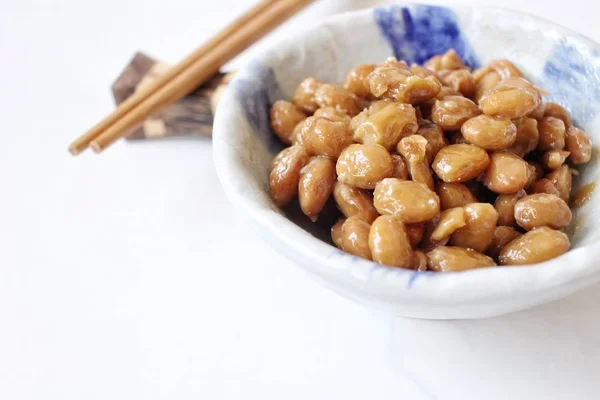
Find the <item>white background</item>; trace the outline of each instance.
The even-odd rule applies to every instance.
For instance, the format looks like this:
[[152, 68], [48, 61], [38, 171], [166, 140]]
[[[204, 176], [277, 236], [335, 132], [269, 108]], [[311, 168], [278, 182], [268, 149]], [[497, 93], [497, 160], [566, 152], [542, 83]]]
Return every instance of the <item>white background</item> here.
[[[214, 171], [210, 139], [190, 139], [118, 144], [99, 157], [89, 153], [73, 159], [66, 152], [69, 141], [113, 109], [109, 86], [137, 49], [169, 62], [175, 62], [254, 2], [238, 0], [0, 1], [0, 399], [401, 399], [593, 399], [600, 394], [600, 286], [592, 287], [569, 298], [525, 312], [490, 320], [441, 322], [386, 318], [333, 294], [310, 281], [299, 270], [252, 235], [250, 228], [241, 224], [223, 194]], [[600, 41], [599, 7], [588, 0], [508, 0], [502, 5], [523, 10], [554, 20]], [[322, 0], [274, 34], [288, 33], [336, 12], [374, 5], [373, 1]]]

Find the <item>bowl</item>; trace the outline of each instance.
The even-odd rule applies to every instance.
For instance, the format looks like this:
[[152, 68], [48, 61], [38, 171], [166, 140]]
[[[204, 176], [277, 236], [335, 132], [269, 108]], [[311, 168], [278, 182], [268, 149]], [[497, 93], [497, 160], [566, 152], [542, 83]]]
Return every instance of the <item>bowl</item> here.
[[[584, 129], [597, 145], [600, 141], [600, 46], [589, 39], [553, 23], [523, 13], [497, 8], [460, 6], [444, 7], [419, 4], [407, 4], [340, 14], [306, 31], [279, 41], [242, 69], [223, 95], [216, 114], [214, 128], [214, 156], [216, 168], [226, 195], [262, 239], [325, 286], [346, 297], [402, 316], [432, 319], [482, 318], [510, 313], [561, 298], [600, 280], [600, 230], [593, 229], [600, 221], [597, 195], [575, 211], [569, 234], [572, 241], [572, 250], [558, 258], [533, 266], [488, 268], [452, 273], [421, 272], [383, 266], [342, 252], [330, 243], [329, 232], [325, 227], [312, 224], [300, 212], [276, 207], [269, 194], [269, 163], [283, 147], [270, 130], [269, 109], [275, 100], [290, 98], [299, 82], [310, 75], [329, 82], [342, 82], [348, 70], [359, 63], [379, 63], [391, 56], [420, 64], [430, 57], [454, 48], [467, 64], [475, 68], [493, 59], [509, 58], [533, 81], [551, 94], [544, 99], [560, 103], [570, 112], [576, 125]], [[598, 157], [581, 169], [576, 186], [596, 181], [598, 174]]]

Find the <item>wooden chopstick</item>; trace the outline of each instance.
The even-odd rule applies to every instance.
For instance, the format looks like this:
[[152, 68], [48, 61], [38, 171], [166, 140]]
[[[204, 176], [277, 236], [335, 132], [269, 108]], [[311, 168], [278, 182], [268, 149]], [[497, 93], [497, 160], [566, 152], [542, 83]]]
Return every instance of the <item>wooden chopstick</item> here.
[[95, 152], [100, 152], [120, 138], [126, 135], [154, 112], [180, 99], [214, 75], [226, 63], [294, 14], [314, 0], [279, 0], [252, 19], [189, 67], [148, 97], [92, 141], [90, 145]]
[[178, 100], [210, 78], [227, 62], [314, 0], [267, 0], [259, 4], [171, 69], [164, 77], [149, 87], [134, 94], [110, 115], [74, 142], [69, 149], [72, 154], [77, 154], [90, 145], [94, 151], [99, 152], [127, 134], [149, 116], [160, 109]]
[[237, 19], [206, 42], [177, 64], [172, 67], [161, 77], [144, 89], [134, 93], [118, 106], [116, 110], [103, 120], [98, 123], [87, 132], [72, 143], [69, 148], [70, 152], [75, 155], [87, 148], [91, 141], [97, 136], [125, 115], [146, 98], [182, 72], [202, 57], [209, 51], [215, 48], [223, 40], [238, 30], [249, 21], [254, 18], [279, 0], [263, 0], [258, 4]]

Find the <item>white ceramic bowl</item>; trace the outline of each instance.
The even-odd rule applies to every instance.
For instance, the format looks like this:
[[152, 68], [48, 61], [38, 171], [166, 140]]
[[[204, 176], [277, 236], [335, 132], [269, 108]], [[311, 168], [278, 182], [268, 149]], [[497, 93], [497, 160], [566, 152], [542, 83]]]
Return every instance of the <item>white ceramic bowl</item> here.
[[[332, 290], [355, 300], [382, 308], [402, 316], [437, 319], [478, 318], [509, 313], [560, 298], [600, 280], [600, 231], [593, 228], [600, 220], [596, 196], [575, 213], [571, 235], [573, 247], [570, 252], [553, 260], [533, 266], [488, 268], [456, 273], [419, 272], [382, 266], [344, 253], [326, 242], [330, 232], [321, 227], [313, 225], [297, 212], [285, 214], [270, 199], [268, 179], [270, 160], [282, 147], [269, 128], [269, 106], [280, 98], [289, 99], [299, 82], [306, 77], [314, 76], [328, 82], [342, 82], [348, 70], [359, 63], [378, 63], [393, 55], [400, 59], [419, 63], [452, 47], [474, 68], [496, 58], [510, 58], [533, 81], [550, 92], [552, 100], [560, 103], [570, 111], [576, 124], [585, 129], [596, 143], [600, 143], [600, 46], [590, 40], [557, 25], [528, 15], [502, 9], [478, 7], [441, 7], [411, 4], [338, 15], [307, 31], [281, 41], [244, 68], [225, 93], [219, 105], [214, 128], [214, 152], [216, 168], [226, 194], [234, 205], [266, 242]], [[595, 158], [583, 169], [579, 185], [595, 180], [598, 175], [598, 162]]]

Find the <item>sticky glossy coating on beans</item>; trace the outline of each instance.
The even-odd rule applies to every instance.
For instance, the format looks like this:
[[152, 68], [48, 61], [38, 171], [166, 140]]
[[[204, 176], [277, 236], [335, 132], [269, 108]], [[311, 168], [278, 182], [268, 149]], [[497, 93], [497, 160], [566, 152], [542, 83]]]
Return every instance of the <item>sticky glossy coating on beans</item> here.
[[565, 147], [570, 153], [569, 160], [574, 164], [584, 164], [590, 161], [592, 154], [592, 142], [582, 130], [575, 127], [569, 127], [566, 132], [565, 143]]
[[351, 121], [351, 117], [347, 114], [333, 107], [323, 107], [325, 108], [320, 108], [316, 110], [313, 116], [317, 118], [321, 118], [329, 120], [334, 122], [338, 122], [342, 123], [346, 126], [350, 126], [349, 125]]
[[377, 102], [368, 109], [364, 110], [352, 120], [351, 125], [354, 132], [354, 139], [358, 142], [365, 144], [379, 144], [390, 150], [394, 149], [395, 147], [402, 138], [414, 134], [418, 129], [418, 125], [416, 113], [413, 106], [396, 102]]
[[438, 93], [441, 87], [441, 83], [433, 76], [428, 76], [424, 78], [413, 74], [406, 63], [397, 61], [392, 59], [385, 62], [377, 67], [368, 77], [371, 93], [375, 96], [381, 98], [390, 98], [403, 103], [416, 104], [432, 98]]
[[484, 115], [480, 115], [466, 121], [461, 128], [461, 133], [467, 142], [478, 146], [488, 151], [503, 150], [511, 146], [515, 142], [517, 135], [517, 129], [510, 119], [504, 118], [497, 118]]
[[337, 158], [343, 150], [353, 142], [351, 132], [343, 123], [331, 121], [327, 119], [310, 117], [305, 120], [301, 131], [295, 139], [298, 144], [302, 144], [309, 155], [321, 155], [333, 158]]
[[315, 78], [308, 78], [303, 81], [300, 84], [297, 88], [293, 96], [292, 102], [299, 107], [306, 113], [311, 114], [315, 112], [319, 107], [317, 103], [315, 98], [315, 94], [317, 90], [322, 84], [322, 82]]
[[422, 161], [426, 161], [427, 141], [423, 136], [417, 135], [413, 135], [404, 138], [398, 143], [397, 150], [409, 164]]
[[483, 177], [483, 183], [489, 189], [499, 194], [508, 194], [515, 193], [526, 187], [529, 181], [530, 175], [529, 165], [523, 159], [512, 153], [502, 152], [495, 152], [490, 157], [490, 163]]
[[521, 157], [523, 157], [530, 152], [536, 149], [539, 141], [538, 122], [532, 118], [524, 117], [513, 120], [513, 121], [517, 128], [516, 138], [514, 144], [508, 148], [508, 151], [513, 153]]
[[431, 164], [437, 154], [441, 149], [449, 144], [445, 136], [443, 130], [436, 124], [431, 122], [420, 126], [416, 133], [418, 135], [422, 136], [427, 140], [426, 151], [426, 155], [428, 164]]
[[566, 130], [564, 122], [558, 118], [546, 116], [542, 118], [538, 123], [539, 138], [538, 149], [542, 151], [561, 150], [565, 147], [565, 138]]
[[558, 169], [562, 165], [563, 165], [571, 153], [567, 151], [556, 150], [552, 150], [547, 152], [542, 155], [542, 164], [546, 169], [553, 170]]
[[499, 261], [501, 265], [520, 265], [537, 264], [557, 257], [563, 254], [569, 250], [570, 244], [568, 237], [562, 232], [545, 227], [541, 227], [521, 235], [504, 246], [499, 255]]
[[426, 159], [424, 159], [418, 162], [409, 163], [410, 176], [413, 181], [422, 183], [426, 185], [429, 189], [434, 190], [434, 180], [430, 169]]
[[452, 70], [454, 71], [445, 70], [438, 72], [438, 76], [440, 80], [444, 85], [449, 87], [461, 93], [464, 97], [469, 97], [473, 96], [476, 90], [476, 85], [474, 77], [468, 69], [460, 69], [458, 70]]
[[527, 193], [531, 193], [531, 188], [536, 181], [536, 176], [537, 170], [536, 172], [536, 167], [530, 163], [526, 163], [529, 171], [529, 177], [524, 189]]
[[486, 255], [476, 251], [459, 247], [448, 246], [439, 246], [426, 254], [428, 261], [428, 269], [437, 272], [454, 272], [486, 267], [496, 266], [494, 260]]
[[432, 71], [453, 70], [465, 68], [465, 65], [454, 49], [449, 49], [447, 52], [441, 55], [437, 55], [432, 57], [423, 64], [424, 67]]
[[473, 75], [476, 81], [478, 81], [488, 74], [493, 73], [497, 74], [500, 79], [504, 79], [512, 77], [521, 77], [523, 76], [520, 70], [513, 64], [509, 60], [503, 59], [496, 59], [498, 60], [493, 60], [485, 66], [474, 71]]
[[272, 198], [278, 206], [284, 206], [293, 200], [298, 193], [298, 188], [300, 177], [300, 171], [308, 160], [308, 156], [302, 146], [295, 145], [285, 149], [276, 156], [271, 165], [270, 182], [270, 189]]
[[572, 213], [567, 204], [557, 196], [550, 194], [541, 193], [526, 196], [516, 202], [514, 212], [515, 219], [518, 225], [527, 230], [530, 230], [544, 226], [559, 230], [568, 226], [572, 218]]
[[287, 101], [280, 100], [280, 101], [275, 102], [270, 111], [271, 126], [274, 132], [282, 142], [288, 145], [292, 144], [293, 140], [293, 131], [297, 124], [306, 119], [307, 115], [298, 107]]
[[366, 122], [369, 117], [374, 114], [378, 113], [383, 110], [390, 105], [398, 102], [391, 100], [387, 99], [385, 100], [377, 100], [372, 102], [369, 106], [365, 108], [358, 114], [352, 118], [349, 126], [352, 131], [356, 131], [359, 126]]
[[426, 271], [427, 269], [427, 257], [423, 251], [417, 250], [413, 252], [413, 265], [412, 269], [416, 270], [417, 271]]
[[393, 164], [392, 159], [389, 153], [383, 146], [377, 145], [368, 146], [359, 144], [354, 144], [349, 146], [343, 151], [338, 160], [336, 166], [338, 181], [362, 189], [373, 189], [377, 183], [383, 179], [391, 176], [393, 172]]
[[[381, 263], [419, 270], [447, 271], [494, 265], [494, 259], [508, 266], [543, 261], [569, 250], [568, 238], [559, 230], [565, 230], [574, 216], [568, 206], [573, 177], [579, 175], [576, 165], [589, 162], [592, 156], [592, 143], [582, 130], [574, 126], [566, 107], [553, 103], [543, 103], [540, 96], [553, 95], [526, 80], [519, 69], [508, 60], [494, 60], [473, 72], [452, 49], [444, 54], [433, 57], [421, 66], [390, 58], [383, 63], [358, 65], [348, 73], [342, 85], [308, 78], [299, 85], [291, 102], [277, 100], [269, 112], [272, 131], [285, 143], [294, 145], [277, 155], [271, 163], [270, 185], [274, 202], [283, 207], [297, 197], [302, 211], [314, 221], [319, 217], [319, 226], [331, 227], [331, 239], [338, 248]], [[371, 232], [375, 232], [375, 245], [370, 244]]]
[[393, 98], [394, 91], [397, 91], [399, 86], [403, 85], [407, 78], [413, 75], [407, 63], [403, 61], [398, 61], [394, 58], [390, 56], [386, 61], [379, 65], [368, 75], [367, 80], [371, 94], [378, 98]]
[[332, 241], [336, 247], [342, 250], [343, 250], [342, 237], [343, 239], [342, 232], [342, 227], [345, 221], [345, 219], [338, 219], [338, 221], [332, 226], [331, 231], [331, 235]]
[[436, 192], [440, 199], [441, 210], [445, 210], [457, 207], [462, 207], [468, 204], [477, 202], [477, 198], [473, 194], [468, 187], [460, 183], [455, 183], [439, 182], [436, 187]]
[[376, 64], [361, 64], [351, 69], [346, 77], [344, 88], [356, 94], [357, 96], [366, 98], [372, 95], [371, 94], [368, 79], [369, 74], [376, 68]]
[[560, 193], [556, 187], [549, 179], [543, 178], [533, 183], [528, 189], [528, 193], [532, 194], [535, 193], [541, 193], [552, 194], [560, 197]]
[[543, 168], [539, 163], [531, 161], [528, 162], [529, 165], [529, 169], [530, 173], [529, 181], [526, 187], [528, 190], [532, 184], [541, 179], [545, 176], [545, 172]]
[[450, 239], [451, 244], [475, 250], [484, 253], [490, 245], [494, 230], [497, 224], [498, 213], [491, 204], [485, 203], [473, 203], [464, 207], [466, 221], [466, 225], [453, 233]]
[[357, 96], [354, 93], [347, 90], [340, 86], [329, 84], [322, 84], [316, 91], [314, 95], [315, 101], [319, 107], [335, 107], [338, 111], [354, 116], [361, 110]]
[[459, 130], [465, 121], [476, 116], [480, 113], [476, 104], [467, 98], [459, 96], [446, 96], [441, 100], [437, 100], [433, 106], [431, 114], [432, 120], [437, 124], [445, 131]]
[[389, 177], [396, 178], [403, 180], [407, 180], [410, 177], [407, 163], [406, 162], [401, 155], [395, 154], [391, 154], [393, 165], [393, 174]]
[[541, 103], [541, 95], [538, 89], [533, 86], [530, 82], [523, 78], [517, 77], [512, 77], [503, 80], [494, 87], [486, 92], [479, 100], [479, 106], [484, 114], [500, 117], [515, 118], [524, 117], [535, 109]]
[[451, 96], [461, 96], [461, 93], [451, 88], [446, 86], [442, 86], [437, 94], [432, 98], [426, 101], [419, 103], [419, 107], [423, 114], [424, 118], [431, 120], [431, 110], [433, 106], [437, 100], [442, 100], [446, 97]]
[[412, 181], [404, 181], [393, 178], [389, 178], [383, 180], [377, 184], [374, 194], [374, 204], [379, 213], [383, 215], [393, 215], [410, 224], [428, 221], [439, 213], [439, 199], [437, 195], [425, 185], [421, 183]]
[[431, 238], [435, 240], [440, 240], [448, 237], [458, 229], [463, 227], [467, 224], [465, 211], [463, 207], [458, 207], [450, 209], [444, 211], [440, 214], [439, 221], [435, 229], [432, 233]]
[[551, 181], [558, 191], [560, 198], [568, 204], [571, 192], [572, 182], [572, 176], [570, 168], [566, 165], [562, 165], [561, 167], [547, 174], [546, 178]]
[[521, 71], [512, 63], [508, 60], [504, 59], [497, 59], [499, 60], [494, 60], [489, 63], [489, 67], [493, 69], [497, 73], [500, 75], [501, 79], [505, 79], [513, 77], [522, 77], [523, 75]]
[[422, 241], [425, 231], [425, 223], [419, 223], [415, 224], [404, 224], [411, 243], [411, 245], [414, 249]]
[[432, 235], [435, 230], [436, 229], [440, 219], [440, 213], [433, 218], [425, 223], [425, 227], [422, 239], [420, 242], [419, 246], [423, 251], [427, 252], [439, 246], [444, 246], [449, 242], [449, 237], [438, 240], [433, 239]]
[[417, 64], [411, 64], [410, 69], [410, 70], [413, 74], [422, 78], [425, 78], [429, 76], [432, 76], [437, 77], [436, 73], [424, 67], [420, 66]]
[[532, 118], [537, 120], [541, 119], [544, 115], [546, 107], [548, 103], [542, 102], [529, 114], [529, 118]]
[[413, 135], [408, 137], [403, 138], [398, 145], [397, 150], [407, 162], [411, 179], [416, 182], [420, 182], [426, 185], [429, 189], [434, 190], [434, 183], [430, 168], [426, 156], [426, 152], [427, 140], [423, 137], [419, 135]]
[[356, 217], [351, 217], [346, 219], [342, 226], [342, 246], [343, 250], [350, 254], [370, 260], [372, 259], [369, 243], [369, 233], [371, 225], [360, 218]]
[[307, 138], [302, 135], [308, 135], [308, 131], [305, 130], [306, 126], [310, 124], [314, 121], [314, 118], [309, 117], [298, 123], [293, 130], [291, 138], [293, 144], [299, 144], [303, 145]]
[[526, 194], [524, 190], [521, 190], [516, 193], [512, 194], [506, 194], [500, 195], [495, 199], [494, 207], [498, 214], [498, 219], [497, 224], [500, 225], [512, 226], [516, 226], [516, 221], [514, 215], [514, 208], [517, 201], [525, 196]]
[[475, 71], [474, 76], [476, 83], [476, 90], [473, 97], [476, 102], [479, 102], [482, 97], [491, 89], [495, 87], [502, 79], [498, 73], [492, 70], [491, 70], [486, 73], [479, 77], [478, 78], [477, 72], [479, 71]]
[[450, 145], [440, 150], [436, 156], [432, 165], [433, 169], [439, 178], [446, 182], [464, 182], [475, 178], [487, 169], [490, 162], [489, 156], [486, 151], [477, 146], [466, 144], [458, 144], [454, 145]]
[[333, 191], [333, 195], [338, 209], [347, 217], [359, 217], [370, 223], [372, 223], [379, 215], [373, 203], [373, 195], [369, 191], [353, 187], [340, 182], [336, 182]]
[[316, 157], [301, 169], [298, 191], [299, 204], [304, 214], [308, 216], [313, 222], [317, 220], [319, 214], [332, 193], [336, 178], [334, 161], [325, 157]]
[[554, 117], [562, 120], [566, 128], [571, 127], [571, 119], [569, 114], [564, 107], [556, 103], [546, 103], [544, 109], [543, 116]]
[[497, 258], [504, 246], [513, 240], [521, 235], [521, 234], [513, 228], [509, 226], [497, 226], [494, 231], [493, 237], [487, 252], [488, 255], [494, 258]]
[[373, 260], [381, 264], [396, 267], [411, 269], [413, 265], [413, 255], [411, 243], [404, 224], [400, 219], [389, 215], [385, 215], [377, 218], [371, 226], [369, 237], [369, 245]]

